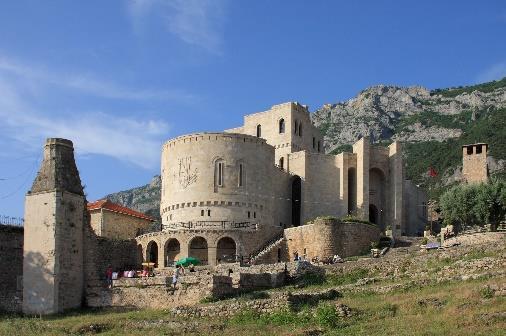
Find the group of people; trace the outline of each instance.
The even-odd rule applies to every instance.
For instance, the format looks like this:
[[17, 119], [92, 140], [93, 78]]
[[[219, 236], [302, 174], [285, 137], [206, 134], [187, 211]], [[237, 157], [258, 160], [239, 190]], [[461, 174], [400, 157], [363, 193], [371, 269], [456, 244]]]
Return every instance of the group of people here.
[[144, 277], [153, 276], [153, 272], [151, 271], [150, 271], [148, 267], [144, 266], [142, 271], [136, 271], [132, 269], [130, 270], [126, 270], [121, 272], [114, 271], [111, 265], [109, 265], [106, 271], [106, 277], [108, 288], [112, 288], [113, 284], [113, 280], [116, 280], [121, 277], [127, 278]]
[[[311, 259], [311, 263], [316, 264], [322, 263], [324, 264], [328, 264], [341, 263], [345, 261], [337, 254], [334, 255], [334, 256], [321, 259], [317, 256]], [[307, 255], [305, 254], [301, 257], [298, 252], [299, 251], [295, 251], [293, 254], [294, 256], [293, 261], [306, 261], [307, 259]]]

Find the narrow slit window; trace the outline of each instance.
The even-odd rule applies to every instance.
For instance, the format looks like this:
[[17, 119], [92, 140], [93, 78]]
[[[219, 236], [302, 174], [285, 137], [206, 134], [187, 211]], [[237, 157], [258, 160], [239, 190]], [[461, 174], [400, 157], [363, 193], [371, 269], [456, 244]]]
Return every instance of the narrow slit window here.
[[312, 146], [314, 150], [316, 147], [316, 140], [314, 136], [312, 139]]
[[279, 167], [280, 169], [284, 169], [284, 157], [281, 157], [279, 160]]
[[205, 211], [202, 209], [201, 212], [201, 216], [204, 216]]
[[207, 215], [210, 216], [211, 216], [211, 210], [207, 210]]
[[248, 218], [252, 217], [251, 216], [251, 214], [249, 210], [247, 213]]
[[318, 141], [317, 146], [317, 151], [320, 152], [321, 150], [321, 141]]
[[281, 133], [285, 133], [285, 123], [284, 119], [280, 119], [279, 124], [279, 131], [280, 135]]
[[244, 177], [243, 164], [239, 164], [239, 171], [238, 182], [238, 186], [240, 187], [244, 185]]
[[261, 124], [257, 125], [256, 132], [257, 134], [256, 135], [257, 137], [261, 137], [262, 134], [261, 129], [261, 125], [259, 125]]

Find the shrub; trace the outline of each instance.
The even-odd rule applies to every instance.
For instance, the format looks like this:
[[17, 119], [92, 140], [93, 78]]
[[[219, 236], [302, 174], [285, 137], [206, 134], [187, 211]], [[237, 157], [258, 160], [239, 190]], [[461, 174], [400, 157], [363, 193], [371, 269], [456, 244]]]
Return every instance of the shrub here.
[[495, 292], [491, 287], [487, 286], [484, 287], [479, 290], [481, 297], [485, 299], [489, 299], [493, 298]]
[[328, 304], [324, 304], [319, 306], [316, 310], [315, 314], [315, 318], [318, 324], [322, 326], [331, 327], [336, 327], [338, 324], [338, 318], [335, 306]]
[[426, 237], [422, 238], [421, 243], [421, 245], [426, 245], [428, 243], [428, 239], [429, 238]]

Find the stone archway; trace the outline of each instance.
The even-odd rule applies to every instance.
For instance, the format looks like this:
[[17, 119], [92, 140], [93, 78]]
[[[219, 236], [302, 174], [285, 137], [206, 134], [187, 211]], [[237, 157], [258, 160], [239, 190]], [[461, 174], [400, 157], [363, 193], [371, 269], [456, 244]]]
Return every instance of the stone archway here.
[[377, 207], [374, 204], [370, 204], [369, 207], [369, 222], [370, 222], [374, 224], [378, 224], [379, 216]]
[[376, 168], [371, 168], [369, 172], [369, 221], [373, 222], [379, 226], [382, 231], [386, 230], [385, 229], [385, 213], [384, 209], [386, 209], [386, 197], [387, 187], [385, 174], [382, 169]]
[[155, 263], [155, 268], [158, 267], [158, 246], [156, 242], [154, 241], [150, 241], [147, 246], [146, 253], [146, 261], [150, 262]]
[[224, 237], [220, 239], [219, 238], [217, 245], [217, 261], [218, 263], [223, 262], [234, 262], [236, 258], [236, 251], [237, 251], [235, 242], [232, 238], [228, 237]]
[[188, 250], [189, 251], [188, 256], [190, 257], [194, 257], [200, 260], [202, 264], [206, 265], [208, 262], [208, 245], [206, 239], [202, 237], [198, 236], [191, 239]]
[[170, 238], [165, 244], [164, 253], [164, 259], [165, 267], [171, 266], [180, 258], [180, 254], [181, 250], [180, 243], [177, 239], [173, 238]]

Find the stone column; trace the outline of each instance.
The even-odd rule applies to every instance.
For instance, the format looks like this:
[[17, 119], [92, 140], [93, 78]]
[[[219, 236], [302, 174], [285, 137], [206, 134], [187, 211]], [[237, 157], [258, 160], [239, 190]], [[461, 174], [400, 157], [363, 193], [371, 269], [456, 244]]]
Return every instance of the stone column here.
[[44, 147], [44, 157], [39, 171], [31, 189], [27, 194], [25, 201], [23, 280], [23, 312], [27, 314], [49, 314], [58, 313], [68, 309], [80, 307], [83, 299], [83, 231], [86, 207], [86, 202], [78, 171], [74, 159], [73, 144], [70, 140], [52, 138], [47, 140]]
[[208, 246], [208, 264], [212, 266], [215, 266], [217, 263], [217, 246]]
[[389, 147], [389, 164], [390, 168], [389, 191], [389, 204], [391, 217], [392, 233], [393, 238], [401, 236], [404, 223], [404, 203], [403, 205], [404, 200], [403, 196], [404, 190], [404, 173], [401, 144], [398, 142], [394, 142]]
[[357, 216], [363, 220], [369, 220], [369, 169], [370, 149], [369, 138], [364, 137], [353, 145], [353, 153], [355, 153], [357, 158], [356, 178], [357, 188], [356, 186]]

